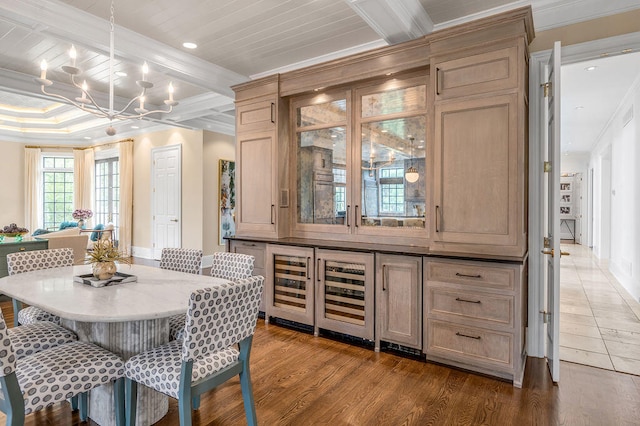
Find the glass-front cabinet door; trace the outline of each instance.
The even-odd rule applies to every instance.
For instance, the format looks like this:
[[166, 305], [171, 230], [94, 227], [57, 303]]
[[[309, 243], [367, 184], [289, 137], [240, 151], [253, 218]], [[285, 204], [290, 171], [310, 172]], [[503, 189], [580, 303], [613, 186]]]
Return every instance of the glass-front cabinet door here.
[[331, 95], [323, 94], [297, 100], [291, 110], [295, 115], [292, 120], [295, 124], [295, 147], [296, 179], [295, 183], [296, 201], [295, 212], [296, 228], [300, 230], [311, 230], [322, 232], [347, 233], [347, 217], [347, 176], [349, 157], [347, 148], [349, 139], [347, 128], [348, 111], [346, 93], [342, 91]]
[[357, 232], [379, 234], [378, 229], [387, 235], [392, 227], [395, 234], [426, 235], [426, 152], [427, 128], [426, 115], [427, 103], [426, 79], [422, 77], [402, 81], [392, 80], [379, 85], [356, 90], [356, 109], [357, 144], [359, 167], [354, 172], [354, 192], [361, 196], [356, 204], [355, 223]]
[[383, 81], [370, 82], [344, 90], [299, 97], [291, 101], [292, 143], [291, 148], [295, 159], [290, 170], [296, 181], [292, 181], [296, 200], [293, 217], [295, 222], [294, 235], [298, 237], [315, 237], [349, 235], [363, 235], [362, 241], [370, 241], [380, 236], [395, 237], [397, 242], [403, 242], [408, 238], [424, 238], [428, 235], [427, 200], [427, 145], [427, 73], [422, 71], [403, 78], [389, 77]]

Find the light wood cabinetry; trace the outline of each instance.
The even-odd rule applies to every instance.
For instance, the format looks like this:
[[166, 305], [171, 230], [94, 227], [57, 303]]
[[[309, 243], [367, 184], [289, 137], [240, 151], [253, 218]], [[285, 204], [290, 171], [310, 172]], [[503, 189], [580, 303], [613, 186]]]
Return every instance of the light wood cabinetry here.
[[[521, 256], [526, 252], [526, 132], [526, 50], [521, 37], [507, 41], [502, 41], [495, 46], [482, 46], [479, 53], [471, 49], [434, 57], [435, 118], [434, 175], [433, 185], [434, 193], [432, 246], [438, 250], [478, 253], [496, 253]], [[442, 43], [453, 43], [448, 39]]]
[[515, 264], [426, 258], [424, 278], [425, 286], [425, 353], [429, 359], [499, 376], [513, 380], [516, 386], [521, 386], [525, 360], [526, 295], [525, 272], [523, 264]]
[[315, 304], [314, 265], [314, 249], [312, 248], [267, 244], [267, 276], [265, 321], [272, 316], [311, 326], [315, 326], [314, 309]]
[[380, 350], [381, 341], [393, 343], [421, 350], [422, 346], [422, 257], [385, 254], [376, 254], [376, 330], [375, 349]]
[[[253, 275], [259, 275], [267, 278], [265, 263], [266, 257], [266, 244], [262, 242], [249, 242], [230, 240], [229, 252], [238, 253], [254, 256], [255, 261], [254, 266]], [[261, 312], [265, 312], [266, 302], [266, 292], [263, 291], [259, 309]]]
[[[328, 259], [323, 249], [375, 253], [375, 349], [385, 342], [420, 350], [430, 359], [510, 379], [520, 386], [524, 367], [527, 304], [528, 156], [528, 45], [534, 38], [531, 8], [525, 7], [434, 32], [421, 39], [358, 54], [236, 86], [237, 124], [237, 237], [267, 241], [267, 293], [266, 314], [304, 324], [368, 338], [367, 269], [349, 268], [347, 259]], [[336, 285], [346, 278], [365, 286], [363, 309], [360, 290]], [[331, 288], [340, 288], [342, 295], [333, 294]]]
[[370, 253], [361, 253], [316, 249], [316, 336], [320, 328], [334, 331], [369, 340], [374, 340], [374, 255]]

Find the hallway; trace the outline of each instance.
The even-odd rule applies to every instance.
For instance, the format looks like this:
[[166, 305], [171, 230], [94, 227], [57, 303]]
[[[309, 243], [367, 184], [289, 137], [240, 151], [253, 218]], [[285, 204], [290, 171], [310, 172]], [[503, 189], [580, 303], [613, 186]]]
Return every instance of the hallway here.
[[632, 298], [608, 271], [606, 261], [600, 261], [594, 256], [589, 248], [581, 245], [563, 244], [562, 249], [572, 254], [561, 258], [560, 305], [560, 359], [562, 360], [640, 376], [640, 304]]

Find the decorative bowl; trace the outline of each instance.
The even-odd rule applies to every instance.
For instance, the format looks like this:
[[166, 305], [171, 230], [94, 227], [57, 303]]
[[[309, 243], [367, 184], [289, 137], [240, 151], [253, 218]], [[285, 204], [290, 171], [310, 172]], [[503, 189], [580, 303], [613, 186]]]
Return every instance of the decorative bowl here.
[[24, 232], [18, 232], [8, 233], [0, 232], [0, 236], [1, 235], [5, 237], [15, 237], [19, 235], [23, 235], [28, 234], [28, 231]]

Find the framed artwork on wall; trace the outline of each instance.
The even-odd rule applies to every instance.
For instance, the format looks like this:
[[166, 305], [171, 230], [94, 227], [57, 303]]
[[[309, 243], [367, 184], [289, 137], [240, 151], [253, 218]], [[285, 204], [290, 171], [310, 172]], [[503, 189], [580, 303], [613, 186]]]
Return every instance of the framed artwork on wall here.
[[235, 236], [235, 161], [219, 159], [219, 244], [224, 246], [224, 238]]

